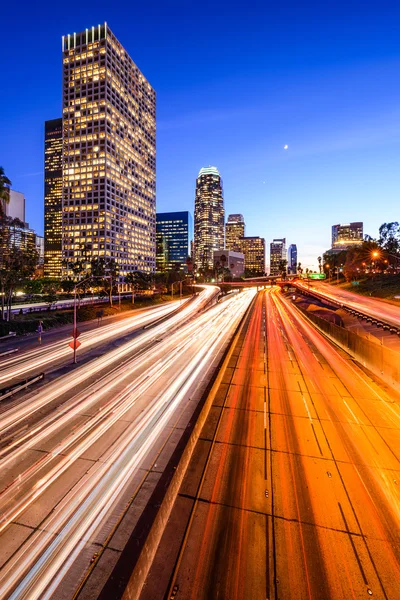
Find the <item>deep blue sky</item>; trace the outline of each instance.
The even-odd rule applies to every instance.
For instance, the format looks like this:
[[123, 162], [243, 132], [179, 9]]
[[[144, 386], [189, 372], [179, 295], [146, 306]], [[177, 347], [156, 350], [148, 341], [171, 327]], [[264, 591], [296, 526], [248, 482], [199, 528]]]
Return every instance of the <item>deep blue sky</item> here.
[[375, 236], [382, 221], [400, 220], [400, 2], [291, 2], [178, 1], [77, 3], [69, 4], [45, 1], [38, 3], [10, 3], [2, 10], [0, 122], [0, 162], [13, 183], [13, 188], [25, 193], [28, 203], [28, 221], [39, 232], [43, 232], [43, 121], [61, 116], [61, 36], [106, 21], [157, 92], [157, 210], [193, 210], [195, 180], [200, 166], [217, 165], [223, 177], [226, 213], [244, 213], [248, 235], [264, 236], [268, 244], [273, 237], [287, 237], [287, 243], [298, 243], [299, 260], [306, 266], [316, 265], [316, 256], [330, 246], [330, 226], [335, 223], [363, 219], [365, 232]]

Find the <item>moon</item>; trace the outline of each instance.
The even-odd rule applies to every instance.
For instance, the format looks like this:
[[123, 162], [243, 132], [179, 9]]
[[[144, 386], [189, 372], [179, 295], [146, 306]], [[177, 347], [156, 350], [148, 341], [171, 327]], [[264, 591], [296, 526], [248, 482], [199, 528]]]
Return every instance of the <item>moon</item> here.
[[283, 148], [285, 149], [283, 150], [288, 150], [288, 146], [289, 148], [288, 144], [285, 144]]

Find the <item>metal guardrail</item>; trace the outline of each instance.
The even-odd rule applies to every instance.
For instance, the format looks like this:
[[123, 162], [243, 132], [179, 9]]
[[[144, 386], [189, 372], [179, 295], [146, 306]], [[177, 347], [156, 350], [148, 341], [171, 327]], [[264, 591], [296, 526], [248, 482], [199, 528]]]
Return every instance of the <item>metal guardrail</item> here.
[[35, 383], [43, 379], [44, 379], [45, 373], [40, 373], [39, 375], [27, 378], [24, 383], [19, 382], [8, 388], [3, 388], [0, 392], [0, 401], [1, 401], [9, 397]]
[[0, 357], [3, 356], [7, 356], [7, 355], [15, 353], [19, 351], [19, 348], [14, 348], [16, 349], [13, 349], [6, 351], [2, 353], [0, 353]]
[[371, 315], [355, 309], [351, 306], [347, 305], [345, 301], [328, 298], [323, 294], [316, 292], [313, 290], [309, 290], [297, 285], [295, 281], [291, 284], [302, 294], [306, 296], [309, 295], [319, 300], [322, 300], [328, 304], [339, 307], [348, 312], [357, 318], [368, 322], [400, 336], [400, 327], [397, 326]]
[[15, 337], [16, 336], [16, 332], [8, 332], [10, 333], [5, 336], [0, 337], [0, 341], [7, 340], [11, 338], [11, 337]]

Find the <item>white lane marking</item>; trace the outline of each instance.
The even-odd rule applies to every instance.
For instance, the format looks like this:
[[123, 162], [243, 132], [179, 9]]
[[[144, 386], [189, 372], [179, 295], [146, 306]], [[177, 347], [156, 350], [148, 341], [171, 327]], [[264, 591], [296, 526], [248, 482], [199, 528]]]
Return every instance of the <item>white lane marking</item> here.
[[307, 404], [306, 400], [304, 396], [302, 396], [303, 401], [309, 418], [310, 422], [313, 423], [313, 421]]
[[358, 419], [354, 413], [349, 406], [345, 399], [343, 397], [343, 401], [349, 411], [358, 425], [360, 425], [360, 423]]

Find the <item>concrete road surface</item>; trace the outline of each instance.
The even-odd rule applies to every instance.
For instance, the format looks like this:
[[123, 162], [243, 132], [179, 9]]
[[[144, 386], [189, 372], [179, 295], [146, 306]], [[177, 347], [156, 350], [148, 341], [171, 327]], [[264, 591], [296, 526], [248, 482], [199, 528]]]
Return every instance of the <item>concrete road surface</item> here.
[[222, 384], [215, 391], [213, 406], [198, 442], [141, 596], [141, 600], [172, 598], [176, 600], [301, 600], [400, 599], [400, 398], [385, 391], [309, 325], [281, 295], [277, 288], [260, 294], [230, 358]]
[[[400, 300], [399, 306], [374, 298], [367, 297], [362, 295], [350, 292], [329, 284], [322, 283], [317, 285], [311, 286], [311, 290], [327, 298], [332, 298], [338, 301], [342, 301], [353, 309], [364, 313], [368, 315], [399, 327], [400, 325]], [[305, 289], [309, 289], [307, 283], [295, 282]]]

